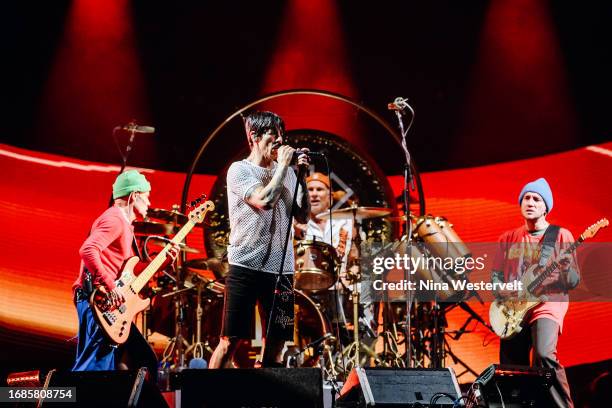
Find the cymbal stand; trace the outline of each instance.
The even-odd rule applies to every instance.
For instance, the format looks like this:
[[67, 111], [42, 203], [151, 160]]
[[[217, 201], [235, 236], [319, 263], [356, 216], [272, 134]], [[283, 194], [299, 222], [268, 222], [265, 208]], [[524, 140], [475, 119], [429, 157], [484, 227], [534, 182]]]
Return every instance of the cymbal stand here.
[[174, 294], [175, 312], [175, 331], [176, 335], [170, 340], [163, 353], [162, 358], [162, 363], [170, 363], [176, 371], [182, 370], [185, 366], [184, 351], [186, 347], [190, 347], [188, 341], [183, 337], [182, 333], [183, 329], [184, 311], [180, 300], [181, 294]]
[[402, 357], [402, 353], [399, 352], [398, 335], [397, 331], [397, 327], [394, 323], [391, 327], [392, 332], [388, 330], [382, 333], [384, 342], [385, 348], [384, 366], [401, 368], [405, 368], [405, 362]]
[[358, 276], [353, 275], [352, 284], [351, 298], [353, 306], [353, 342], [349, 346], [345, 348], [345, 353], [353, 363], [351, 367], [350, 361], [346, 368], [348, 372], [353, 367], [360, 366], [360, 358], [359, 353], [360, 349], [359, 328], [359, 301], [360, 295], [357, 287], [359, 278]]
[[363, 350], [369, 357], [374, 358], [380, 364], [379, 356], [369, 347], [361, 342], [359, 334], [359, 306], [360, 300], [359, 283], [362, 279], [360, 262], [361, 256], [361, 224], [356, 216], [357, 206], [353, 210], [353, 224], [357, 228], [357, 233], [354, 240], [357, 248], [357, 260], [354, 264], [357, 270], [352, 272], [347, 269], [347, 275], [352, 285], [351, 297], [353, 308], [353, 342], [344, 349], [342, 358], [348, 357], [348, 365], [345, 367], [347, 374], [352, 368], [361, 366], [361, 362], [360, 351]]
[[184, 304], [182, 293], [192, 289], [191, 287], [179, 289], [180, 281], [181, 283], [180, 275], [181, 267], [177, 267], [177, 278], [174, 292], [163, 296], [173, 295], [175, 310], [175, 337], [172, 338], [164, 351], [162, 362], [166, 363], [167, 362], [174, 363], [174, 370], [179, 371], [186, 367], [185, 362], [185, 349], [190, 346], [189, 342], [183, 337], [183, 330], [185, 317]]
[[194, 343], [189, 346], [185, 351], [185, 355], [192, 353], [194, 358], [198, 358], [203, 359], [204, 355], [204, 350], [212, 354], [213, 350], [209, 346], [208, 342], [201, 342], [201, 326], [203, 313], [202, 302], [202, 287], [205, 282], [200, 280], [196, 285], [197, 289], [197, 296], [196, 321], [196, 334]]
[[[347, 270], [347, 275], [352, 284], [351, 298], [353, 307], [353, 341], [344, 351], [347, 356], [351, 356], [351, 352], [354, 352], [353, 357], [348, 359], [353, 361], [353, 367], [357, 367], [360, 366], [360, 360], [359, 353], [360, 349], [359, 326], [359, 302], [360, 296], [358, 284], [361, 279], [361, 267], [360, 263], [361, 255], [361, 235], [361, 223], [357, 222], [356, 213], [356, 207], [353, 211], [353, 224], [357, 230], [357, 233], [355, 237], [355, 244], [357, 248], [357, 261], [354, 265], [357, 270], [353, 272], [354, 271]], [[348, 373], [351, 369], [350, 367], [346, 367]]]

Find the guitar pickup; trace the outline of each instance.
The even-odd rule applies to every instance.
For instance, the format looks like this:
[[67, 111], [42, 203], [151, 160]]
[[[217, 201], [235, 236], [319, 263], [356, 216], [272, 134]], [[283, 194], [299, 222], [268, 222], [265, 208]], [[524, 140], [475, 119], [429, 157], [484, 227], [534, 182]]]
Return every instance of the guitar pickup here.
[[109, 325], [113, 325], [116, 321], [116, 317], [112, 313], [108, 312], [103, 313], [103, 315], [104, 318]]

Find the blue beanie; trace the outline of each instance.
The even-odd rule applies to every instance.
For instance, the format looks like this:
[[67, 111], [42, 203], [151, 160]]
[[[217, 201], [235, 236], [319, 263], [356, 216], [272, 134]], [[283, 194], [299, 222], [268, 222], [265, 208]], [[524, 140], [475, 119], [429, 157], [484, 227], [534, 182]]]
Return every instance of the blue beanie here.
[[519, 205], [521, 205], [522, 200], [524, 196], [527, 192], [534, 192], [540, 195], [544, 201], [547, 208], [547, 212], [551, 211], [553, 207], [553, 195], [550, 187], [547, 181], [543, 177], [536, 180], [528, 183], [524, 186], [519, 195]]

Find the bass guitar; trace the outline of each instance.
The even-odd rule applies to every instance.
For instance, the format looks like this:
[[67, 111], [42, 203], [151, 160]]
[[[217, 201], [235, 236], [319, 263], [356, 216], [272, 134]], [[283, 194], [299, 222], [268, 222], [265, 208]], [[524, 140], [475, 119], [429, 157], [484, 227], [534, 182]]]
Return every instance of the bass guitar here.
[[[170, 241], [137, 277], [134, 273], [134, 268], [139, 261], [137, 256], [129, 258], [125, 263], [119, 279], [115, 281], [116, 287], [126, 300], [118, 307], [114, 306], [106, 294], [102, 293], [99, 288], [95, 289], [90, 298], [90, 305], [97, 322], [103, 330], [110, 341], [117, 345], [124, 343], [128, 339], [131, 324], [136, 314], [147, 308], [150, 303], [150, 299], [142, 299], [138, 294], [154, 275], [166, 260], [168, 251], [174, 243], [181, 243], [194, 226], [203, 221], [208, 211], [214, 210], [214, 204], [210, 201], [205, 201], [190, 211], [187, 222]], [[202, 197], [195, 202], [200, 203]]]

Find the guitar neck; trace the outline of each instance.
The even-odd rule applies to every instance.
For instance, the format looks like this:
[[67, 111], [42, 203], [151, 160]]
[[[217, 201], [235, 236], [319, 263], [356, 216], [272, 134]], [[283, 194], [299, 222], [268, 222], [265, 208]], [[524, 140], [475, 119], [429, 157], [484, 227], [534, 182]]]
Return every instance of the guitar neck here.
[[[559, 267], [559, 264], [555, 259], [543, 272], [539, 273], [532, 283], [528, 287], [528, 292], [532, 293], [541, 285], [543, 281], [547, 278]], [[584, 239], [581, 235], [577, 240], [570, 245], [562, 254], [571, 254], [583, 243]]]
[[[168, 243], [140, 274], [132, 283], [130, 286], [134, 293], [139, 293], [142, 288], [146, 285], [151, 278], [159, 269], [166, 259], [168, 251], [172, 246], [172, 244]], [[177, 244], [183, 241], [192, 228], [196, 225], [194, 221], [189, 220], [178, 232], [172, 239], [171, 242]]]

